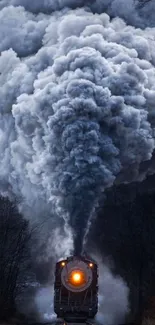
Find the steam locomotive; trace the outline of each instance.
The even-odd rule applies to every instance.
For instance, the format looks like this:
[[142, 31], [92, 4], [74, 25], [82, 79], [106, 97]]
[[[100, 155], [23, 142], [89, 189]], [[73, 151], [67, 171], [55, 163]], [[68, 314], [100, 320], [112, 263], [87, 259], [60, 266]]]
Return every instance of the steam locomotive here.
[[94, 318], [98, 310], [98, 268], [96, 263], [92, 260], [81, 257], [71, 256], [64, 260], [62, 260], [56, 263], [55, 273], [54, 296], [54, 310], [57, 315], [57, 317], [62, 319], [67, 322], [85, 322]]

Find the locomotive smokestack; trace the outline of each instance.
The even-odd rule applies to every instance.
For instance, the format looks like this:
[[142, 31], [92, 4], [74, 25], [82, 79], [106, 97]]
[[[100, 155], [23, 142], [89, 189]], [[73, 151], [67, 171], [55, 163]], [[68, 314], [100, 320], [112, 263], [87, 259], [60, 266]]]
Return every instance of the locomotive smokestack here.
[[74, 255], [77, 256], [82, 255], [83, 245], [81, 238], [80, 233], [77, 233], [74, 238]]

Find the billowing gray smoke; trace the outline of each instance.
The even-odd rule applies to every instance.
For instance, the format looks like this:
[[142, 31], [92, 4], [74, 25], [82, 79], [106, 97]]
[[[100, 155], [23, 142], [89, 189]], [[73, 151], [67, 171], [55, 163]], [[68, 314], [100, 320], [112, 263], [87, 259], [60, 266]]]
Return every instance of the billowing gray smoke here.
[[0, 9], [10, 5], [17, 6], [22, 6], [28, 11], [36, 14], [40, 13], [44, 13], [48, 15], [55, 11], [59, 11], [63, 9], [66, 11], [66, 8], [75, 9], [79, 7], [86, 8], [90, 11], [94, 13], [100, 13], [100, 14], [104, 12], [108, 13], [112, 17], [119, 17], [123, 18], [132, 25], [143, 27], [146, 25], [154, 26], [154, 18], [155, 4], [154, 0], [127, 0], [129, 1], [123, 0], [33, 0], [35, 1], [27, 0], [0, 0]]
[[[67, 248], [72, 250], [72, 228], [74, 240], [75, 251], [80, 253], [88, 222], [93, 215], [99, 198], [104, 190], [118, 180], [122, 182], [144, 179], [149, 171], [149, 163], [141, 171], [140, 167], [142, 162], [151, 160], [155, 145], [154, 136], [155, 121], [154, 116], [155, 82], [154, 28], [141, 29], [126, 25], [124, 21], [118, 18], [111, 20], [107, 14], [101, 12], [106, 10], [114, 16], [115, 8], [120, 8], [120, 16], [127, 17], [127, 9], [131, 8], [133, 12], [133, 18], [139, 26], [146, 24], [146, 19], [143, 20], [144, 11], [138, 14], [133, 1], [129, 1], [129, 6], [126, 10], [125, 1], [98, 1], [67, 0], [61, 1], [51, 0], [47, 1], [11, 0], [2, 0], [0, 4], [0, 48], [1, 52], [0, 63], [0, 108], [1, 112], [0, 123], [0, 190], [1, 194], [17, 198], [20, 203], [20, 208], [24, 215], [32, 219], [49, 217], [53, 218], [53, 227], [57, 234], [61, 231], [67, 240]], [[61, 249], [60, 256], [64, 253], [61, 244], [57, 250]]]

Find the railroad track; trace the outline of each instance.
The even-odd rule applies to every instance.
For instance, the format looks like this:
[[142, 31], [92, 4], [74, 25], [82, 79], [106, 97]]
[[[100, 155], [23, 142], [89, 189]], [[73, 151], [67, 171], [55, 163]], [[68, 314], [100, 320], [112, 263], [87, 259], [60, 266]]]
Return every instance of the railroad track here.
[[[90, 322], [88, 321], [83, 323], [73, 322], [69, 322], [69, 323], [62, 320], [63, 321], [55, 321], [51, 322], [37, 323], [39, 322], [34, 323], [26, 322], [20, 323], [20, 325], [98, 325], [98, 324], [94, 322]], [[14, 325], [16, 325], [15, 323]]]

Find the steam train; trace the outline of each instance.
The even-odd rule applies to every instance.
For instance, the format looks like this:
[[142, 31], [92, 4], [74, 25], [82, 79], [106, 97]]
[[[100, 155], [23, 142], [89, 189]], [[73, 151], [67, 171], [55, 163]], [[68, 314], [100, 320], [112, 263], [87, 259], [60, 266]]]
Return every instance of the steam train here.
[[97, 264], [93, 261], [89, 259], [82, 257], [71, 256], [64, 260], [62, 260], [56, 263], [55, 273], [54, 296], [54, 310], [57, 315], [57, 318], [60, 318], [67, 322], [85, 322], [94, 318], [98, 310], [98, 268]]

